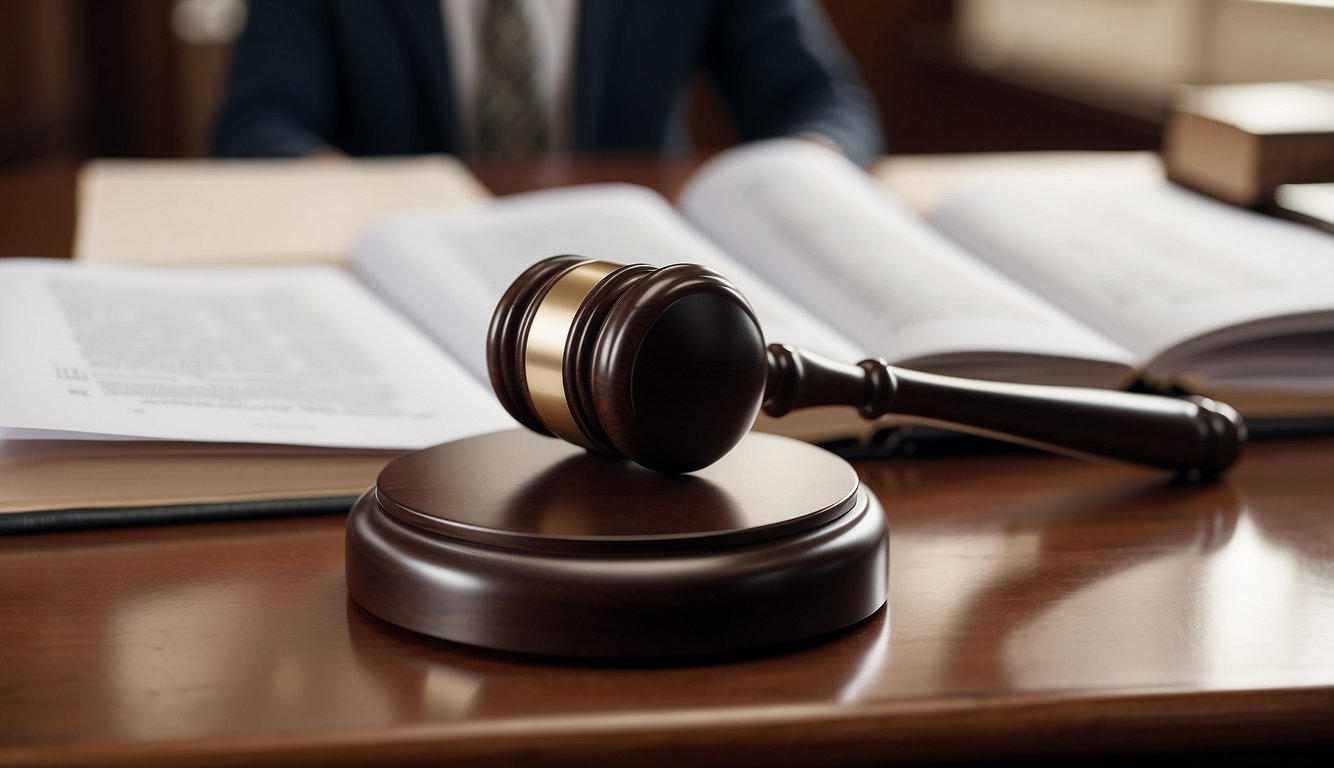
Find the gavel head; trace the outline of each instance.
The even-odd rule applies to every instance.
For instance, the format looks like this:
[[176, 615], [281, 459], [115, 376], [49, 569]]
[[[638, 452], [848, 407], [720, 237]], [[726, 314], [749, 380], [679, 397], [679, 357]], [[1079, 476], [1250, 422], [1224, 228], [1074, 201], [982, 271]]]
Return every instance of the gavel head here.
[[492, 386], [504, 407], [524, 426], [610, 456], [626, 458], [653, 470], [685, 473], [708, 465], [727, 453], [750, 429], [764, 396], [767, 357], [760, 327], [748, 302], [730, 282], [705, 266], [682, 264], [659, 268], [643, 265], [622, 265], [567, 255], [545, 259], [525, 271], [505, 293], [492, 317], [486, 353]]

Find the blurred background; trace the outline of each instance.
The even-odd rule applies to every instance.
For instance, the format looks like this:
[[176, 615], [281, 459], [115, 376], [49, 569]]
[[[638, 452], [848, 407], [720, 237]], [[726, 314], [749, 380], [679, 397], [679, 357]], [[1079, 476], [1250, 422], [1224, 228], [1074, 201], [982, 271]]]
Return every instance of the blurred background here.
[[[825, 0], [824, 4], [881, 106], [887, 146], [892, 153], [1051, 149], [1155, 149], [1159, 144], [1168, 95], [1175, 84], [1334, 78], [1334, 0]], [[206, 154], [209, 129], [225, 76], [232, 42], [245, 22], [244, 0], [5, 0], [0, 6], [0, 173], [32, 163], [77, 161], [89, 157], [192, 157]], [[724, 109], [703, 81], [693, 102], [692, 125], [699, 146], [727, 146], [734, 137]]]

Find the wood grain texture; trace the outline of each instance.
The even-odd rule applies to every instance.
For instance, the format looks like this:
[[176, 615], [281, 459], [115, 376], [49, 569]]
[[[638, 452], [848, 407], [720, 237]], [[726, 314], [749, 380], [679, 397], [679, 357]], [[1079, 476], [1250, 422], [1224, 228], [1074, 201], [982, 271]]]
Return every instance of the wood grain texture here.
[[72, 254], [75, 219], [76, 174], [74, 165], [66, 162], [34, 165], [0, 171], [0, 257], [70, 258]]
[[1037, 455], [996, 455], [858, 463], [863, 478], [882, 500], [892, 529], [889, 612], [820, 642], [676, 667], [574, 665], [476, 651], [399, 630], [349, 602], [343, 577], [343, 519], [276, 520], [22, 537], [0, 540], [0, 763], [238, 764], [250, 761], [498, 764], [521, 753], [535, 764], [635, 762], [639, 764], [762, 762], [796, 765], [1180, 750], [1330, 742], [1334, 710], [1334, 669], [1328, 649], [1334, 618], [1333, 439], [1258, 442], [1227, 482], [1209, 486], [1167, 484], [1141, 471]]
[[706, 467], [725, 455], [748, 432], [758, 413], [764, 385], [763, 337], [749, 304], [727, 280], [711, 269], [693, 264], [678, 264], [659, 268], [630, 287], [608, 312], [600, 330], [589, 380], [597, 417], [620, 454], [644, 466], [666, 472], [687, 472]]
[[[607, 455], [626, 458], [657, 471], [684, 473], [707, 467], [728, 452], [753, 426], [765, 385], [763, 338], [752, 308], [731, 283], [712, 269], [691, 263], [658, 267], [580, 261], [578, 256], [562, 255], [538, 261], [515, 280], [497, 304], [487, 335], [487, 365], [492, 387], [506, 410], [525, 426], [544, 435], [553, 434]], [[549, 368], [560, 371], [554, 386]], [[575, 289], [564, 290], [573, 277]]]
[[805, 532], [848, 513], [860, 482], [846, 461], [817, 447], [775, 435], [753, 434], [723, 460], [697, 473], [680, 476], [652, 472], [631, 463], [599, 456], [567, 443], [517, 429], [489, 434], [405, 454], [388, 463], [376, 484], [376, 503], [404, 524], [455, 540], [513, 551], [611, 556], [656, 553], [690, 554], [716, 548], [729, 548]]
[[[349, 601], [343, 574], [343, 518], [284, 519], [0, 538], [0, 765], [598, 765], [837, 765], [1198, 752], [1293, 746], [1334, 755], [1334, 437], [1256, 441], [1224, 481], [1206, 485], [1173, 485], [1152, 472], [1040, 455], [1005, 453], [855, 462], [859, 475], [883, 502], [891, 530], [889, 612], [822, 641], [679, 667], [598, 666], [536, 661], [429, 640], [376, 619]], [[624, 159], [615, 172], [624, 180], [665, 183], [655, 160], [639, 170]]]
[[410, 453], [390, 463], [349, 514], [345, 549], [347, 591], [363, 609], [392, 623], [434, 637], [484, 648], [556, 656], [680, 664], [679, 660], [781, 645], [842, 630], [880, 611], [886, 600], [888, 540], [883, 509], [865, 490], [847, 462], [814, 446], [781, 436], [752, 433], [722, 460], [696, 475], [670, 477], [517, 428]]
[[768, 346], [768, 383], [765, 390], [765, 413], [778, 418], [794, 409], [825, 405], [855, 406], [862, 418], [873, 419], [889, 413], [1072, 455], [1117, 459], [1212, 478], [1225, 472], [1237, 460], [1244, 446], [1247, 432], [1240, 415], [1230, 406], [1204, 397], [1173, 398], [1117, 391], [985, 381], [938, 375], [888, 365], [883, 359], [866, 359], [853, 366], [780, 343]]

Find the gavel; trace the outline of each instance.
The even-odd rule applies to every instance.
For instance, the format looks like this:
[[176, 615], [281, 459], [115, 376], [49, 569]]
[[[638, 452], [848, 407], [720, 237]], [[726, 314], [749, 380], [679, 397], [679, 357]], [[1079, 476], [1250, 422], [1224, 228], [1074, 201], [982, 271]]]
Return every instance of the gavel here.
[[817, 405], [851, 405], [867, 420], [890, 414], [1077, 456], [1110, 458], [1206, 477], [1224, 473], [1236, 460], [1247, 437], [1243, 420], [1229, 405], [1202, 397], [1179, 398], [1084, 388], [980, 381], [909, 370], [873, 358], [849, 365], [782, 344], [765, 345], [759, 322], [745, 297], [722, 274], [698, 264], [624, 265], [563, 254], [540, 261], [522, 273], [499, 301], [487, 333], [488, 374], [505, 410], [528, 429], [663, 472], [684, 473], [703, 468], [725, 455], [750, 430], [761, 407], [770, 417]]

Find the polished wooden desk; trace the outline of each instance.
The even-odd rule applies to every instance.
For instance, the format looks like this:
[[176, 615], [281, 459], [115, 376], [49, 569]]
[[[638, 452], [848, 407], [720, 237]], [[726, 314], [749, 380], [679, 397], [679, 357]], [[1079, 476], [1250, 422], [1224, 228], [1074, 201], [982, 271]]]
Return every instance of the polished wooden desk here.
[[[397, 764], [825, 765], [1195, 753], [1215, 764], [1278, 750], [1283, 757], [1326, 761], [1334, 752], [1334, 437], [1258, 441], [1225, 481], [1199, 486], [1175, 484], [1155, 473], [1017, 451], [859, 461], [856, 467], [884, 504], [891, 528], [890, 608], [835, 636], [770, 652], [671, 666], [601, 666], [505, 656], [431, 640], [385, 624], [349, 601], [344, 584], [342, 518], [281, 519], [14, 537], [0, 540], [0, 764], [78, 765]], [[690, 165], [617, 158], [478, 172], [497, 192], [580, 180], [629, 179], [671, 190]], [[50, 168], [0, 182], [4, 222], [27, 217], [11, 205], [47, 205], [51, 221], [72, 221], [72, 171]]]

